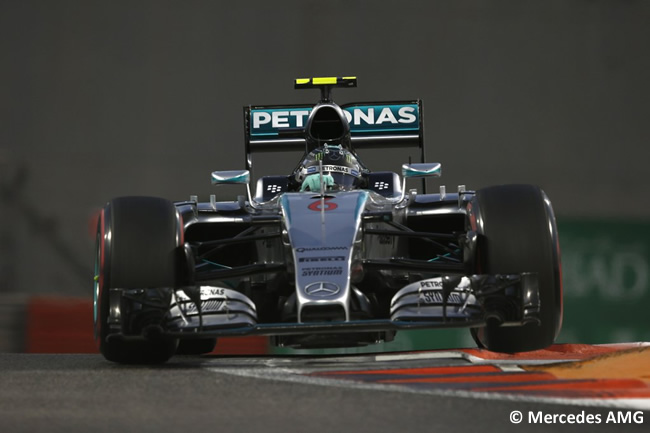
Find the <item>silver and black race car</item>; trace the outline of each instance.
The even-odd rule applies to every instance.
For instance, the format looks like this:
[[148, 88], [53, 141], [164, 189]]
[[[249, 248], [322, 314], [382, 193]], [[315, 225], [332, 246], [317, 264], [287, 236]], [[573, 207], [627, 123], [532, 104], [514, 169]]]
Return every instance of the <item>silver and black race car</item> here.
[[[295, 88], [318, 88], [322, 96], [316, 105], [252, 106], [244, 107], [246, 170], [212, 172], [213, 185], [241, 184], [247, 193], [231, 201], [198, 201], [196, 197], [178, 203], [155, 197], [122, 197], [111, 200], [101, 211], [97, 233], [94, 294], [94, 329], [99, 348], [107, 360], [123, 363], [161, 363], [175, 354], [209, 353], [220, 336], [268, 335], [274, 345], [298, 348], [334, 348], [364, 345], [391, 340], [398, 330], [468, 327], [478, 346], [503, 353], [541, 349], [553, 343], [562, 322], [562, 291], [558, 235], [550, 201], [539, 187], [528, 185], [501, 185], [470, 191], [461, 186], [454, 192], [427, 193], [424, 180], [420, 189], [406, 189], [409, 179], [440, 177], [441, 164], [425, 162], [421, 100], [338, 105], [332, 101], [332, 88], [357, 86], [355, 77], [298, 79]], [[254, 152], [304, 149], [304, 155], [292, 174], [260, 177], [253, 197], [249, 186]], [[365, 148], [419, 146], [421, 162], [402, 164], [401, 177], [393, 172], [374, 172], [365, 166], [357, 152]]]

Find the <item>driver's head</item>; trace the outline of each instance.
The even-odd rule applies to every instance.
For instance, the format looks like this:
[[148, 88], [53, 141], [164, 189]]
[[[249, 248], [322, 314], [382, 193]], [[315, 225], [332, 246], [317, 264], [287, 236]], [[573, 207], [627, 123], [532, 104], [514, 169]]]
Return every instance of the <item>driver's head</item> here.
[[309, 153], [302, 162], [296, 171], [295, 176], [296, 181], [301, 185], [301, 191], [320, 191], [321, 185], [326, 189], [345, 190], [354, 189], [360, 187], [361, 181], [362, 169], [357, 159], [352, 153], [345, 149], [340, 145], [324, 145]]

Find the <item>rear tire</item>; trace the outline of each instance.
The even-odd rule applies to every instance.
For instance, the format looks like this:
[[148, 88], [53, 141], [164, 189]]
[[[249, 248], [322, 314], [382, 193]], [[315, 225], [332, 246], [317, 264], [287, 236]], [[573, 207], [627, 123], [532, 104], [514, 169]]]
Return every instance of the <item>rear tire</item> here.
[[502, 274], [529, 272], [538, 272], [540, 297], [540, 313], [541, 325], [527, 324], [521, 327], [502, 327], [489, 325], [485, 327], [472, 329], [472, 335], [479, 346], [492, 351], [510, 353], [542, 349], [553, 344], [561, 328], [563, 310], [560, 253], [555, 217], [549, 200], [540, 188], [532, 185], [502, 185], [479, 190], [471, 204], [468, 214], [470, 228], [479, 234], [477, 273]]
[[95, 269], [95, 337], [100, 351], [107, 360], [119, 363], [132, 364], [156, 364], [166, 362], [176, 351], [179, 340], [165, 337], [141, 341], [124, 341], [117, 339], [106, 340], [110, 332], [108, 321], [110, 309], [109, 289], [114, 288], [126, 289], [139, 288], [174, 287], [178, 284], [179, 272], [177, 247], [182, 244], [182, 230], [175, 206], [168, 200], [151, 197], [122, 197], [114, 199], [105, 206], [101, 213], [98, 224]]

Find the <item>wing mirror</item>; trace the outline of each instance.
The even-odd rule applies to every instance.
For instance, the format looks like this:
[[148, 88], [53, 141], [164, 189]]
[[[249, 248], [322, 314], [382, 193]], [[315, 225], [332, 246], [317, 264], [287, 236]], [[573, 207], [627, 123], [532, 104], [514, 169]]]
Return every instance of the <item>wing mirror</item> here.
[[245, 184], [247, 191], [248, 201], [251, 207], [257, 208], [258, 203], [253, 200], [250, 188], [250, 174], [249, 170], [232, 170], [228, 171], [216, 171], [212, 172], [211, 179], [212, 185], [226, 185]]
[[412, 178], [435, 177], [441, 177], [441, 163], [413, 163], [409, 164], [402, 164], [402, 176], [405, 178]]
[[232, 170], [230, 171], [214, 171], [211, 176], [213, 185], [247, 184], [248, 185], [250, 181], [250, 172], [247, 170]]
[[406, 206], [415, 199], [415, 190], [409, 192], [409, 200], [405, 202], [404, 201], [406, 197], [406, 179], [411, 178], [441, 177], [441, 163], [409, 163], [402, 165], [402, 194], [398, 202], [403, 203], [402, 206]]

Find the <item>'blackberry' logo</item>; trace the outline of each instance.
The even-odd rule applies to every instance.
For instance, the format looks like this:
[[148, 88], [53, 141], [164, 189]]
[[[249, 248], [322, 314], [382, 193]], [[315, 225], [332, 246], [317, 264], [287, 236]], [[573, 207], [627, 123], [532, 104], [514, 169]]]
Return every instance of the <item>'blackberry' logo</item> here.
[[386, 190], [390, 187], [389, 183], [381, 181], [377, 181], [379, 182], [375, 182], [374, 187], [375, 189], [382, 190]]

